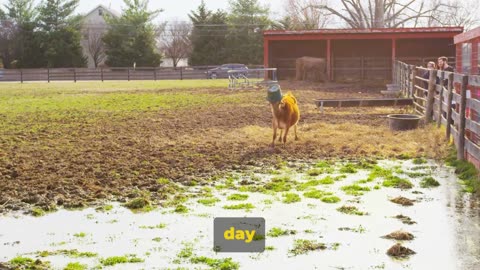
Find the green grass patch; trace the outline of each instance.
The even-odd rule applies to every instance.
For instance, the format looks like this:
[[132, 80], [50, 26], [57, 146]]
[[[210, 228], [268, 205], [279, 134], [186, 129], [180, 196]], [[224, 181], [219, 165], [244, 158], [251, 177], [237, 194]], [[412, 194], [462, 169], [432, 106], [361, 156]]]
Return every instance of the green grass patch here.
[[216, 259], [210, 258], [203, 256], [199, 257], [194, 257], [189, 260], [193, 264], [204, 264], [208, 266], [212, 269], [221, 270], [236, 270], [240, 268], [240, 264], [236, 262], [234, 262], [232, 258]]
[[158, 224], [154, 226], [141, 226], [138, 228], [143, 229], [162, 229], [166, 228], [167, 225], [165, 223], [162, 223]]
[[272, 251], [276, 249], [274, 246], [266, 246], [265, 249], [267, 251]]
[[35, 260], [27, 257], [23, 257], [19, 256], [14, 258], [9, 261], [9, 265], [13, 268], [12, 269], [18, 270], [17, 269], [21, 270], [25, 269], [26, 270], [42, 270], [51, 269], [50, 262], [43, 262], [39, 260]]
[[84, 264], [82, 264], [78, 262], [74, 262], [67, 264], [67, 266], [63, 269], [66, 270], [87, 270], [88, 268], [88, 266]]
[[427, 162], [427, 160], [426, 159], [421, 157], [418, 157], [412, 160], [413, 164], [419, 165], [424, 164], [428, 163]]
[[144, 262], [144, 260], [135, 256], [136, 255], [127, 255], [123, 256], [116, 256], [104, 258], [100, 259], [100, 263], [104, 266], [113, 266], [118, 264], [135, 263], [139, 263]]
[[356, 196], [363, 195], [365, 191], [366, 192], [370, 191], [371, 189], [368, 187], [361, 186], [357, 184], [352, 184], [354, 185], [350, 185], [341, 187], [342, 190], [348, 195], [352, 195]]
[[245, 194], [232, 194], [226, 198], [228, 199], [226, 200], [235, 201], [244, 201], [248, 199], [249, 197], [249, 195]]
[[43, 209], [35, 207], [31, 209], [31, 212], [32, 216], [36, 217], [40, 217], [45, 215], [46, 213]]
[[410, 189], [414, 186], [409, 180], [405, 179], [395, 176], [390, 176], [383, 181], [382, 185], [385, 187], [393, 187], [403, 189]]
[[181, 204], [179, 205], [177, 205], [173, 211], [176, 213], [185, 214], [183, 213], [188, 213], [189, 211], [189, 209], [185, 206]]
[[102, 205], [104, 206], [97, 207], [95, 210], [98, 212], [107, 212], [112, 210], [113, 208], [113, 206], [111, 205]]
[[153, 210], [154, 208], [149, 198], [147, 197], [142, 196], [131, 200], [126, 203], [123, 204], [123, 206], [131, 210], [132, 211], [137, 213], [142, 212], [148, 212]]
[[83, 232], [79, 232], [81, 233], [76, 233], [75, 232], [74, 237], [81, 238], [85, 238], [87, 234]]
[[197, 202], [206, 206], [214, 206], [216, 203], [221, 201], [220, 199], [216, 198], [205, 198], [203, 199], [199, 199]]
[[344, 165], [340, 168], [339, 172], [342, 173], [350, 174], [357, 173], [358, 170], [357, 169], [355, 165], [351, 163], [348, 163]]
[[184, 243], [184, 248], [180, 250], [180, 251], [177, 255], [178, 258], [184, 258], [182, 259], [189, 258], [192, 256], [193, 256], [193, 244], [189, 243]]
[[324, 178], [320, 180], [319, 179], [319, 183], [322, 185], [328, 185], [333, 184], [335, 183], [335, 179], [330, 176], [328, 176]]
[[342, 200], [339, 197], [335, 196], [325, 196], [327, 197], [322, 197], [321, 200], [322, 202], [327, 203], [331, 203], [331, 204], [340, 202]]
[[282, 202], [288, 204], [299, 202], [301, 201], [301, 199], [299, 195], [295, 193], [286, 193], [282, 195], [283, 197], [283, 198]]
[[308, 252], [319, 250], [323, 250], [327, 249], [327, 247], [324, 243], [320, 243], [314, 240], [296, 239], [298, 240], [295, 240], [293, 249], [289, 250], [289, 253], [295, 256], [310, 253]]
[[422, 188], [427, 188], [436, 187], [440, 186], [440, 184], [437, 180], [432, 177], [427, 177], [421, 180], [420, 185]]
[[334, 171], [334, 169], [329, 167], [327, 168], [313, 168], [307, 171], [307, 175], [312, 176], [318, 176], [322, 174], [326, 174], [333, 173]]
[[361, 216], [366, 215], [366, 213], [358, 210], [358, 208], [354, 206], [343, 206], [339, 208], [337, 208], [337, 212], [338, 211], [345, 214], [352, 215], [356, 215]]
[[97, 257], [98, 255], [97, 253], [91, 252], [80, 252], [76, 249], [68, 250], [63, 249], [65, 250], [49, 251], [41, 251], [36, 254], [40, 257], [44, 257], [61, 255], [73, 258], [88, 258]]
[[264, 189], [269, 190], [276, 192], [286, 192], [291, 190], [295, 184], [295, 180], [293, 182], [289, 176], [283, 176], [281, 177], [276, 177], [272, 178], [270, 182], [265, 184]]
[[255, 208], [256, 207], [252, 204], [250, 203], [242, 203], [244, 204], [229, 205], [223, 206], [224, 209], [231, 210], [242, 210], [242, 209], [246, 210], [250, 210]]
[[480, 182], [478, 170], [476, 169], [474, 165], [464, 160], [457, 160], [456, 156], [456, 152], [453, 146], [446, 160], [447, 164], [455, 168], [455, 172], [460, 180], [462, 185], [465, 192], [472, 193], [477, 193], [477, 195], [480, 195]]
[[305, 198], [320, 199], [325, 196], [333, 195], [334, 194], [330, 192], [326, 192], [321, 190], [313, 189], [308, 191], [303, 194]]
[[291, 230], [285, 229], [285, 230], [278, 227], [272, 227], [267, 234], [267, 236], [274, 238], [282, 236], [291, 235], [295, 235], [297, 232], [295, 230]]

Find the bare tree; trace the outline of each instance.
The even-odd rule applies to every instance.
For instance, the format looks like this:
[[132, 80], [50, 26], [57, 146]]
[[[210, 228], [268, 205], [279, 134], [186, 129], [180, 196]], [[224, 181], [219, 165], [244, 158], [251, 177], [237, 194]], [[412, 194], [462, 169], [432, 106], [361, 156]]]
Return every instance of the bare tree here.
[[92, 28], [88, 28], [84, 31], [86, 31], [87, 39], [87, 49], [90, 56], [92, 57], [95, 67], [96, 68], [105, 60], [106, 56], [105, 51], [105, 47], [104, 43], [102, 39], [106, 29]]
[[388, 27], [393, 28], [409, 26], [415, 27], [425, 21], [427, 21], [433, 17], [435, 11], [445, 5], [442, 1], [438, 1], [430, 5], [424, 0], [340, 0], [338, 6], [334, 6], [328, 3], [327, 4], [315, 5], [316, 8], [327, 11], [331, 14], [341, 19], [351, 28], [383, 28]]
[[470, 0], [454, 1], [450, 0], [446, 1], [438, 0], [433, 0], [431, 5], [437, 5], [442, 4], [442, 8], [438, 9], [433, 12], [433, 16], [428, 20], [428, 26], [464, 26], [465, 29], [468, 30], [480, 25], [480, 3], [476, 0]]
[[307, 30], [314, 29], [325, 28], [330, 21], [331, 16], [327, 10], [323, 9], [316, 8], [316, 6], [322, 6], [326, 4], [326, 0], [286, 0], [285, 4], [286, 18], [290, 23], [290, 27], [294, 30]]
[[161, 36], [161, 43], [160, 47], [165, 56], [172, 59], [173, 67], [176, 68], [178, 64], [181, 59], [187, 58], [191, 51], [191, 42], [189, 38], [191, 33], [192, 27], [189, 23], [185, 22], [178, 21], [174, 21], [164, 26]]

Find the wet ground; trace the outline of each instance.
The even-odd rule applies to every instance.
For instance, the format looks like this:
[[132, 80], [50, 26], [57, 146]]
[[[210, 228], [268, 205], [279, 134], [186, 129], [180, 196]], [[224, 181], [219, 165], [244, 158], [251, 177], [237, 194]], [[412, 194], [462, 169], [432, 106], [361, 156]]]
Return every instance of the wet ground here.
[[[0, 261], [6, 262], [18, 256], [48, 261], [53, 269], [62, 269], [75, 261], [89, 269], [109, 265], [117, 255], [115, 269], [174, 269], [183, 267], [191, 269], [284, 269], [480, 269], [480, 215], [478, 202], [462, 192], [453, 170], [432, 161], [405, 160], [371, 162], [344, 162], [286, 163], [278, 168], [234, 172], [230, 176], [202, 186], [194, 185], [188, 187], [170, 183], [183, 193], [167, 207], [160, 207], [145, 213], [134, 213], [117, 203], [98, 209], [91, 208], [77, 211], [61, 210], [38, 218], [11, 213], [0, 218]], [[267, 232], [266, 243], [267, 249], [264, 253], [254, 254], [215, 253], [212, 249], [213, 221], [214, 217], [244, 217], [265, 217]], [[385, 253], [397, 243], [416, 253], [402, 258], [391, 257]], [[382, 237], [398, 231], [414, 236], [411, 240], [395, 240]], [[404, 206], [390, 201], [397, 198], [410, 199], [414, 205]], [[323, 243], [325, 248], [313, 248]]]

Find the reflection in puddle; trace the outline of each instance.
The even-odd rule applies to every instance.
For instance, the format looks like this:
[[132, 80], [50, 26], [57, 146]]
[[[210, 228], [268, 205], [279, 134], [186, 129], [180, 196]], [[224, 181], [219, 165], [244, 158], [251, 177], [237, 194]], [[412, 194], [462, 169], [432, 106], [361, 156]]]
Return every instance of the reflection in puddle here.
[[[90, 208], [80, 211], [60, 211], [38, 218], [11, 214], [0, 218], [0, 261], [8, 261], [18, 256], [49, 261], [54, 269], [63, 269], [68, 263], [86, 265], [90, 268], [115, 265], [115, 269], [158, 269], [187, 267], [219, 269], [219, 265], [234, 268], [239, 265], [240, 269], [366, 269], [480, 269], [480, 219], [478, 201], [460, 192], [455, 175], [450, 168], [413, 165], [411, 161], [381, 161], [378, 165], [382, 170], [355, 168], [338, 164], [333, 166], [322, 164], [300, 173], [290, 169], [283, 169], [270, 175], [257, 173], [238, 174], [213, 187], [190, 187], [187, 195], [204, 194], [200, 197], [191, 196], [183, 204], [145, 213], [135, 214], [117, 204], [103, 213]], [[212, 250], [213, 234], [213, 217], [265, 217], [267, 229], [267, 250], [260, 254], [236, 253], [216, 253]], [[398, 243], [416, 253], [404, 259], [393, 259], [385, 253]], [[437, 179], [441, 186], [432, 188], [421, 188], [421, 182], [427, 175]], [[400, 196], [414, 200], [413, 206], [403, 206], [389, 201]], [[403, 240], [387, 239], [395, 233], [410, 236]], [[413, 188], [404, 190], [384, 186], [408, 185], [413, 183]], [[396, 177], [385, 178], [389, 174]]]

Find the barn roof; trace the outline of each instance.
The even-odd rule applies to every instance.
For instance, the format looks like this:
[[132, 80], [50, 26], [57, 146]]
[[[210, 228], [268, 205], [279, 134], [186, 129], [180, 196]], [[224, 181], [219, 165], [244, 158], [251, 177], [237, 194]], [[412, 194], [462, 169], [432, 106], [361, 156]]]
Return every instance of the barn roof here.
[[263, 33], [264, 37], [268, 39], [280, 39], [284, 40], [293, 39], [333, 39], [356, 38], [367, 38], [365, 39], [374, 38], [386, 39], [395, 38], [418, 38], [453, 37], [463, 32], [463, 27], [425, 27], [423, 28], [384, 28], [362, 29], [328, 29], [306, 30], [268, 30]]
[[454, 43], [456, 44], [470, 41], [471, 40], [476, 38], [480, 38], [480, 27], [478, 27], [476, 28], [471, 30], [456, 36], [454, 39]]

